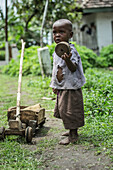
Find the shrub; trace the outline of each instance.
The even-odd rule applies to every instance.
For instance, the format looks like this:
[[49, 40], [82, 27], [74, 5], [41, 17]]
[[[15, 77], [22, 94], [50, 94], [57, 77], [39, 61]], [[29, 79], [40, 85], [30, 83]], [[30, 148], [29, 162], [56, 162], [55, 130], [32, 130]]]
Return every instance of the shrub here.
[[[37, 49], [38, 48], [40, 47], [38, 46], [31, 46], [33, 47], [26, 48], [24, 53], [23, 66], [22, 72], [24, 76], [27, 75], [31, 74], [36, 75], [41, 75], [40, 67], [38, 58]], [[20, 58], [20, 54], [17, 58], [17, 61], [13, 59], [9, 62], [9, 64], [5, 66], [2, 70], [2, 72], [8, 74], [12, 76], [17, 76], [19, 73]]]
[[[25, 49], [23, 64], [23, 75], [27, 75], [31, 74], [36, 75], [41, 75], [41, 72], [38, 58], [37, 49], [37, 48], [41, 48], [38, 46], [32, 46], [30, 47]], [[72, 42], [75, 46], [75, 47], [77, 50], [81, 57], [84, 71], [88, 68], [95, 67], [96, 65], [96, 61], [97, 55], [91, 50], [83, 46], [80, 46], [73, 42]], [[16, 62], [13, 58], [8, 65], [4, 67], [3, 72], [4, 73], [6, 73], [12, 76], [18, 75], [19, 73], [19, 68], [20, 60], [19, 62], [20, 56], [19, 54], [18, 59]], [[47, 45], [48, 49], [49, 47], [50, 57], [52, 62], [50, 63], [53, 63], [53, 59], [52, 55], [55, 49], [56, 44], [54, 43], [51, 45]]]
[[100, 55], [97, 59], [98, 67], [111, 67], [112, 66], [113, 68], [113, 44], [109, 45], [105, 47], [104, 46], [100, 52]]
[[0, 60], [5, 60], [5, 50], [3, 51], [0, 50]]
[[[84, 71], [88, 68], [96, 67], [97, 63], [96, 64], [97, 55], [91, 50], [84, 46], [80, 46], [75, 43], [76, 42], [72, 42], [70, 43], [74, 44], [75, 47], [81, 57], [83, 67]], [[50, 52], [51, 60], [53, 60], [52, 55], [54, 51], [56, 45], [54, 42], [52, 45], [48, 45], [48, 47]]]
[[90, 68], [86, 70], [85, 74], [86, 80], [86, 84], [85, 84], [83, 89], [84, 95], [84, 102], [85, 112], [86, 114], [95, 116], [98, 115], [112, 115], [113, 113], [113, 106], [112, 102], [113, 96], [113, 81], [112, 76], [113, 78], [113, 72], [105, 72], [104, 69], [92, 69]]
[[80, 46], [73, 42], [71, 43], [74, 44], [76, 49], [78, 52], [81, 58], [84, 71], [88, 68], [96, 67], [97, 63], [96, 62], [97, 56], [92, 50], [87, 48], [88, 47], [82, 46]]

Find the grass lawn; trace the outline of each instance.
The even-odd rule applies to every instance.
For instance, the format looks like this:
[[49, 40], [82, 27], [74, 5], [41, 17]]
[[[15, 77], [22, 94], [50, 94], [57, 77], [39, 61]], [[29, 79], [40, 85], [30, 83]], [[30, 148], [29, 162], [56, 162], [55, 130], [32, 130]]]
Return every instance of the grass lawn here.
[[[35, 142], [31, 145], [26, 144], [25, 139], [21, 137], [17, 136], [7, 136], [4, 141], [0, 141], [0, 169], [10, 170], [15, 169], [32, 169], [52, 169], [50, 160], [52, 160], [54, 156], [52, 154], [56, 148], [58, 144], [59, 136], [64, 130], [61, 122], [57, 122], [53, 116], [53, 112], [55, 101], [50, 99], [56, 97], [52, 92], [51, 88], [49, 88], [50, 78], [45, 78], [43, 81], [41, 77], [26, 76], [22, 78], [22, 86], [21, 105], [31, 105], [39, 103], [46, 109], [46, 114], [47, 120], [46, 125], [48, 126], [50, 120], [51, 124], [50, 129], [46, 128], [42, 128], [41, 133], [43, 137], [35, 138]], [[113, 77], [113, 72], [107, 71], [100, 70], [94, 69], [96, 70], [88, 70], [86, 73], [86, 78], [87, 82], [83, 90], [84, 97], [85, 119], [85, 127], [80, 128], [79, 132], [80, 136], [78, 141], [76, 145], [70, 144], [63, 149], [74, 149], [75, 151], [77, 146], [82, 148], [89, 152], [93, 152], [95, 156], [102, 158], [107, 157], [107, 160], [109, 160], [110, 164], [106, 163], [105, 168], [112, 169], [113, 163], [113, 108]], [[16, 106], [18, 81], [18, 77], [11, 77], [7, 75], [0, 74], [0, 86], [1, 84], [0, 93], [0, 127], [4, 126], [6, 128], [8, 127], [7, 116], [7, 110], [9, 107]], [[60, 169], [57, 165], [53, 165], [53, 169]], [[47, 154], [45, 160], [45, 153]], [[46, 97], [47, 99], [42, 98]]]

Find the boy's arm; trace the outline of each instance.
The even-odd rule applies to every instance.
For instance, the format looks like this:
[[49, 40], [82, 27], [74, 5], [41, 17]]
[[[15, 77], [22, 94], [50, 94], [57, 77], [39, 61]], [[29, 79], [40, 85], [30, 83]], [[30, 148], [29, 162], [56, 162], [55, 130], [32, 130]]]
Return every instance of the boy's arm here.
[[61, 56], [62, 59], [65, 60], [67, 66], [71, 72], [75, 72], [76, 70], [77, 65], [70, 60], [72, 54], [70, 53], [68, 56], [65, 52], [64, 55]]

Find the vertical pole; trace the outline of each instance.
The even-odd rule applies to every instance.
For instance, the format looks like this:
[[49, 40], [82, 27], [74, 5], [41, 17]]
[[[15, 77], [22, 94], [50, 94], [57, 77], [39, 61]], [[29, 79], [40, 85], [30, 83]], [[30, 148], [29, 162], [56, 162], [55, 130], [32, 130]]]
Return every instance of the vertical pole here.
[[5, 45], [5, 59], [7, 65], [9, 61], [9, 51], [8, 38], [8, 22], [7, 24], [8, 16], [8, 11], [7, 4], [7, 0], [5, 0], [5, 15], [6, 13], [5, 20], [5, 42], [6, 40]]
[[5, 10], [6, 14], [5, 21], [5, 37], [6, 43], [8, 40], [8, 26], [7, 22], [8, 18], [8, 11], [7, 4], [7, 0], [5, 0]]
[[7, 40], [5, 43], [5, 61], [7, 65], [9, 62], [9, 45]]
[[43, 29], [45, 22], [45, 20], [47, 12], [48, 4], [48, 0], [46, 0], [46, 2], [44, 12], [43, 18], [42, 25], [40, 33], [40, 46], [43, 47]]
[[21, 90], [22, 76], [22, 70], [23, 60], [24, 54], [25, 42], [22, 40], [21, 39], [22, 43], [22, 48], [21, 52], [20, 65], [19, 73], [18, 86], [17, 98], [17, 102], [16, 115], [17, 118], [20, 118], [20, 104]]

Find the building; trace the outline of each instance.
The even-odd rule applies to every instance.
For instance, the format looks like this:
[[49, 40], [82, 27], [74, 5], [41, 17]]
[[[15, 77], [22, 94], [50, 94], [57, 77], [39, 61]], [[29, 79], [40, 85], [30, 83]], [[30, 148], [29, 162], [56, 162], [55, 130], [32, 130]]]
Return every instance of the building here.
[[77, 24], [74, 24], [74, 30], [75, 34], [74, 35], [74, 39], [78, 44], [87, 46], [89, 48], [94, 50], [95, 51], [101, 50], [102, 48], [103, 47], [113, 43], [113, 0], [80, 0], [78, 1], [81, 7], [83, 13], [82, 22]]

